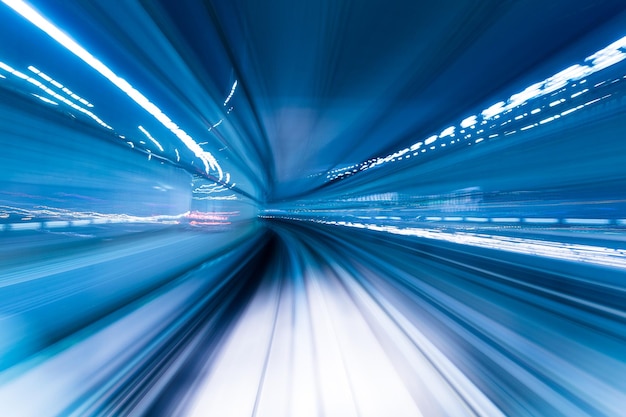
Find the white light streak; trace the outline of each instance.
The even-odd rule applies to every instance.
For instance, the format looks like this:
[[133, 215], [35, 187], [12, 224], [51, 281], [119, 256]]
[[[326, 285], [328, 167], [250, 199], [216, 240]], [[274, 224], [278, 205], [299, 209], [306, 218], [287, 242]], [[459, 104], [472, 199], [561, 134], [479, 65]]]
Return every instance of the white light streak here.
[[441, 138], [448, 136], [454, 135], [455, 129], [455, 127], [454, 126], [450, 126], [442, 131], [439, 136]]
[[578, 92], [571, 95], [571, 98], [574, 98], [579, 96], [589, 91], [589, 89], [585, 89], [583, 90]]
[[524, 222], [526, 223], [537, 224], [556, 224], [560, 221], [556, 218], [524, 218]]
[[483, 110], [481, 114], [483, 118], [487, 119], [492, 118], [497, 115], [504, 111], [506, 109], [504, 108], [505, 102], [501, 101]]
[[414, 151], [420, 148], [423, 144], [423, 142], [418, 142], [414, 144], [410, 147], [411, 152], [412, 151]]
[[43, 97], [39, 95], [33, 93], [32, 95], [45, 102], [54, 105], [58, 105], [58, 103], [45, 97]]
[[477, 119], [476, 115], [475, 115], [468, 117], [462, 121], [461, 120], [460, 126], [464, 128], [467, 128], [477, 123]]
[[60, 89], [70, 97], [78, 101], [86, 106], [91, 108], [95, 106], [83, 98], [74, 93], [66, 87], [63, 87], [59, 82], [53, 83], [54, 79], [46, 74], [35, 67], [31, 65], [28, 69], [56, 87]]
[[[104, 122], [92, 112], [80, 106], [63, 96], [62, 96], [44, 85], [39, 81], [14, 69], [8, 65], [0, 61], [0, 68], [4, 69], [19, 78], [24, 80], [42, 90], [54, 98], [66, 104], [72, 108], [84, 114], [92, 119], [102, 126], [110, 130], [113, 128]], [[43, 98], [35, 94], [39, 98]], [[33, 66], [32, 68], [36, 70]]]
[[217, 170], [219, 180], [223, 179], [223, 171], [211, 153], [205, 151], [183, 130], [177, 125], [154, 104], [125, 80], [120, 77], [71, 38], [27, 4], [19, 0], [1, 0], [7, 5], [43, 31], [102, 75], [127, 95], [168, 129], [186, 145], [203, 163], [207, 174], [210, 169]]
[[564, 218], [564, 223], [568, 224], [591, 225], [606, 225], [610, 224], [610, 223], [609, 219], [594, 219], [584, 218], [586, 219], [580, 218], [566, 218], [565, 220]]
[[[617, 249], [606, 247], [549, 241], [507, 236], [478, 234], [469, 232], [443, 232], [437, 229], [411, 228], [401, 228], [394, 226], [389, 226], [359, 223], [315, 220], [319, 223], [348, 227], [362, 228], [399, 235], [412, 236], [428, 239], [451, 242], [469, 246], [480, 247], [528, 255], [539, 256], [556, 259], [595, 264], [626, 269], [626, 257], [623, 249]], [[537, 223], [552, 224], [555, 219], [534, 219]]]
[[139, 130], [147, 136], [150, 141], [151, 141], [158, 147], [161, 152], [164, 152], [164, 150], [160, 143], [154, 138], [152, 136], [146, 129], [141, 126], [138, 126]]
[[233, 84], [230, 92], [224, 103], [224, 106], [226, 106], [229, 102], [233, 96], [238, 84], [237, 80], [235, 80], [235, 82]]

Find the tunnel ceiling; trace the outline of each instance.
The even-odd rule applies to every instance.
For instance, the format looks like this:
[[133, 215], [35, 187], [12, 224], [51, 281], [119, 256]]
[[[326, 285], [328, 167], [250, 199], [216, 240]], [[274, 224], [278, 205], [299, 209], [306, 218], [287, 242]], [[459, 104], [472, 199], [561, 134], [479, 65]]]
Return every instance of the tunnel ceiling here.
[[[506, 94], [535, 80], [534, 68], [547, 62], [557, 71], [571, 62], [563, 48], [612, 19], [626, 7], [621, 0], [581, 1], [452, 1], [430, 2], [400, 1], [339, 1], [295, 2], [290, 0], [209, 2], [187, 0], [112, 3], [108, 1], [32, 2], [35, 8], [155, 104], [220, 164], [221, 171], [211, 176], [261, 200], [276, 200], [300, 195], [323, 185], [325, 172], [390, 152], [436, 130], [498, 94]], [[16, 15], [7, 16], [7, 26], [16, 33], [15, 42], [5, 46], [5, 60], [20, 68], [41, 63], [41, 70], [69, 82], [84, 96], [92, 98], [101, 118], [124, 140], [132, 133], [142, 138], [137, 126], [145, 127], [164, 149], [150, 151], [204, 175], [200, 162], [185, 154], [176, 138], [98, 74], [51, 40], [41, 42], [45, 35]]]

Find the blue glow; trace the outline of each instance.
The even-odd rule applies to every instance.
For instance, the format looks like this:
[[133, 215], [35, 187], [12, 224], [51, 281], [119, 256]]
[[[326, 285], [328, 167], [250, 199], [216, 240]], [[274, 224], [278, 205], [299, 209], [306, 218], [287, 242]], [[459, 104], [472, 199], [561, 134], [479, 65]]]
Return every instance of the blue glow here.
[[204, 2], [141, 1], [65, 2], [2, 0], [0, 10], [0, 94], [0, 416], [338, 416], [342, 417], [415, 416], [620, 416], [626, 403], [626, 42], [626, 7], [622, 0], [553, 0], [548, 7], [538, 2], [357, 2], [276, 0], [271, 7], [246, 1]]
[[154, 104], [125, 80], [117, 75], [109, 68], [83, 48], [66, 34], [43, 17], [27, 4], [20, 0], [1, 0], [6, 4], [38, 27], [105, 77], [161, 123], [182, 141], [204, 164], [207, 174], [210, 169], [217, 171], [219, 180], [223, 179], [223, 171], [211, 153], [205, 151], [183, 130], [177, 125]]

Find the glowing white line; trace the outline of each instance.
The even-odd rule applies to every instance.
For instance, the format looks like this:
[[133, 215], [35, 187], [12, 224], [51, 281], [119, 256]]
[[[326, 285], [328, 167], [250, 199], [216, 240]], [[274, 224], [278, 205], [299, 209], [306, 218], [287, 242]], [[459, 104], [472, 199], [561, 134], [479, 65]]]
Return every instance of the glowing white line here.
[[492, 222], [499, 223], [515, 223], [520, 222], [520, 218], [508, 217], [504, 217], [506, 218], [491, 218]]
[[606, 225], [610, 224], [610, 220], [608, 219], [594, 219], [572, 218], [566, 218], [565, 220], [564, 218], [564, 223], [569, 224], [594, 225]]
[[57, 228], [68, 227], [70, 223], [69, 221], [48, 221], [43, 223], [46, 228]]
[[236, 89], [238, 84], [237, 80], [236, 79], [231, 89], [230, 93], [226, 99], [224, 103], [224, 106], [226, 106], [231, 99]]
[[555, 218], [524, 218], [524, 222], [528, 223], [539, 224], [555, 224], [559, 222], [559, 220]]
[[125, 80], [117, 75], [113, 71], [92, 55], [62, 31], [32, 8], [21, 0], [1, 0], [8, 6], [39, 28], [106, 78], [111, 82], [173, 133], [203, 162], [207, 174], [210, 168], [217, 171], [219, 180], [223, 179], [223, 172], [213, 155], [205, 151], [183, 130], [177, 125], [154, 104]]
[[31, 223], [15, 223], [6, 225], [11, 229], [9, 230], [36, 230], [40, 228], [42, 224], [39, 222], [35, 222]]
[[32, 95], [47, 103], [54, 105], [58, 105], [58, 103], [54, 102], [54, 101], [44, 97], [38, 95], [33, 93]]
[[439, 230], [418, 228], [399, 228], [395, 226], [389, 226], [338, 221], [311, 220], [317, 223], [365, 229], [393, 234], [445, 241], [470, 246], [487, 248], [528, 255], [532, 255], [578, 262], [582, 262], [621, 268], [626, 268], [626, 250], [597, 246], [558, 242], [506, 236], [496, 235], [490, 236], [488, 235], [457, 231], [452, 233], [443, 232]]
[[[4, 69], [17, 77], [26, 81], [40, 89], [56, 99], [66, 104], [76, 110], [88, 116], [105, 128], [112, 130], [113, 128], [101, 120], [100, 118], [90, 111], [76, 104], [70, 100], [58, 94], [47, 87], [37, 80], [16, 70], [4, 63], [0, 61], [0, 68]], [[59, 104], [51, 101], [48, 101], [42, 97], [35, 94], [34, 95], [44, 101], [54, 104]], [[33, 67], [28, 68], [40, 76], [41, 72], [37, 73], [37, 69]]]
[[143, 132], [142, 133], [158, 147], [161, 152], [165, 151], [164, 150], [160, 143], [155, 139], [152, 136], [146, 129], [141, 126], [138, 126], [139, 130]]

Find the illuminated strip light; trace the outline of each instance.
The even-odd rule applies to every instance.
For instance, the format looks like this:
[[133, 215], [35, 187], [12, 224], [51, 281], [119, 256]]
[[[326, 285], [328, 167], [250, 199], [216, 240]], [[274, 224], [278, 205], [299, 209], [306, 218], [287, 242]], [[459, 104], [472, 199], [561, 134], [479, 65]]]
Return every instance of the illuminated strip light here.
[[[53, 220], [40, 223], [36, 222], [19, 223], [7, 224], [4, 226], [0, 223], [0, 229], [4, 228], [7, 230], [22, 230], [37, 229], [41, 227], [48, 228], [57, 228], [73, 226], [85, 226], [91, 224], [134, 222], [161, 222], [186, 216], [188, 212], [177, 215], [169, 216], [165, 215], [146, 217], [131, 216], [124, 214], [108, 214], [93, 212], [75, 212], [70, 210], [46, 207], [42, 209], [32, 210], [8, 206], [0, 206], [1, 207], [21, 216], [31, 218], [42, 217], [66, 217], [73, 220]], [[0, 218], [8, 218], [10, 213], [2, 212]]]
[[69, 221], [48, 221], [43, 223], [46, 228], [62, 228], [69, 227], [70, 223]]
[[211, 153], [205, 151], [183, 130], [177, 125], [154, 104], [125, 80], [121, 78], [67, 35], [32, 8], [21, 0], [1, 0], [8, 6], [39, 28], [106, 78], [127, 95], [140, 106], [154, 117], [177, 137], [202, 161], [208, 174], [210, 169], [217, 170], [220, 182], [223, 177], [223, 172], [217, 161]]
[[488, 222], [489, 220], [488, 218], [480, 217], [466, 217], [465, 220], [469, 222], [482, 222], [480, 223]]
[[214, 185], [203, 185], [193, 190], [194, 195], [195, 194], [211, 194], [217, 192], [222, 192], [227, 190], [227, 188], [220, 184], [216, 184]]
[[[395, 226], [386, 226], [371, 224], [354, 223], [318, 220], [312, 220], [317, 223], [366, 229], [400, 235], [417, 237], [461, 244], [469, 246], [486, 248], [527, 255], [532, 255], [578, 262], [584, 262], [613, 267], [626, 268], [626, 258], [623, 250], [606, 247], [557, 242], [505, 236], [491, 236], [465, 232], [444, 233], [438, 230], [415, 228], [399, 228]], [[295, 218], [292, 220], [303, 220]]]
[[412, 151], [414, 151], [420, 148], [423, 144], [423, 142], [418, 142], [414, 144], [410, 147], [411, 152]]
[[[94, 107], [94, 105], [88, 102], [88, 101], [74, 93], [66, 87], [57, 82], [52, 84], [58, 88], [69, 96], [73, 98], [81, 103], [86, 106], [90, 108]], [[48, 82], [52, 83], [55, 80], [32, 65], [27, 68], [31, 71], [36, 74]]]
[[8, 224], [6, 225], [9, 231], [10, 230], [15, 230], [13, 231], [22, 230], [37, 230], [41, 228], [42, 227], [42, 223], [38, 222], [34, 222], [30, 223], [18, 223]]
[[557, 119], [557, 115], [546, 118], [540, 121], [539, 124], [543, 124], [548, 123], [554, 120], [555, 120], [556, 117]]
[[473, 116], [468, 117], [462, 121], [461, 120], [460, 126], [463, 128], [467, 128], [476, 124], [477, 122], [477, 118], [474, 114]]
[[196, 197], [192, 197], [193, 200], [201, 201], [202, 200], [237, 200], [237, 196], [234, 194], [227, 196], [216, 196]]
[[102, 126], [108, 129], [112, 130], [113, 128], [104, 122], [92, 112], [78, 105], [50, 89], [37, 80], [17, 70], [2, 62], [0, 62], [0, 67], [13, 75], [34, 85], [56, 99], [62, 102], [93, 119], [95, 121]]
[[561, 115], [562, 116], [568, 115], [569, 114], [573, 112], [583, 108], [584, 107], [583, 105], [579, 105], [579, 106], [572, 108], [562, 112]]
[[238, 84], [237, 80], [235, 80], [230, 92], [224, 103], [224, 106], [226, 106], [229, 102], [233, 96]]
[[[563, 88], [570, 82], [581, 80], [580, 85], [587, 81], [584, 78], [601, 70], [618, 63], [626, 58], [626, 35], [615, 42], [586, 58], [583, 65], [577, 64], [571, 66], [538, 83], [533, 84], [522, 91], [513, 95], [508, 100], [496, 103], [479, 113], [483, 119], [497, 119], [501, 114], [527, 102]], [[471, 116], [459, 122], [462, 128], [473, 126], [475, 116]], [[382, 162], [372, 163], [370, 167], [384, 163], [394, 159], [387, 157]], [[553, 107], [566, 101], [562, 99], [553, 102], [548, 106]], [[537, 108], [529, 112], [533, 114], [539, 113], [541, 109]], [[512, 131], [504, 133], [505, 137], [516, 132]], [[572, 95], [573, 98], [589, 90], [584, 90], [583, 92]], [[584, 104], [586, 105], [593, 104], [599, 99]], [[439, 137], [445, 136], [446, 129]], [[430, 144], [438, 137], [435, 135]], [[480, 124], [485, 124], [487, 120], [483, 120]], [[425, 143], [429, 144], [430, 137]]]
[[[528, 87], [523, 91], [513, 95], [508, 99], [506, 104], [502, 101], [495, 104], [485, 110], [481, 113], [484, 118], [490, 118], [502, 112], [513, 108], [531, 99], [537, 98], [557, 90], [565, 86], [572, 81], [577, 81], [608, 67], [617, 64], [626, 58], [626, 54], [620, 50], [626, 50], [626, 36], [591, 55], [584, 60], [584, 65], [576, 64], [569, 67], [540, 82]], [[553, 106], [560, 103], [554, 102], [549, 105]]]
[[599, 98], [595, 99], [585, 103], [584, 106], [590, 105], [595, 103], [601, 100], [602, 99]]
[[501, 218], [492, 218], [491, 221], [495, 223], [518, 223], [520, 222], [520, 218], [512, 217], [505, 217]]
[[501, 113], [505, 110], [505, 103], [504, 101], [500, 101], [486, 109], [481, 112], [482, 117], [486, 119], [492, 118], [497, 115]]
[[439, 136], [441, 138], [445, 137], [446, 136], [450, 136], [454, 135], [455, 129], [455, 127], [454, 126], [450, 126], [442, 131]]
[[161, 152], [164, 152], [164, 150], [160, 143], [154, 138], [152, 136], [146, 129], [141, 126], [138, 126], [139, 130], [147, 136], [150, 141], [151, 141], [158, 147]]
[[559, 219], [555, 218], [524, 218], [524, 222], [526, 223], [537, 224], [555, 224], [559, 223]]
[[579, 96], [589, 91], [589, 89], [585, 89], [583, 90], [578, 92], [571, 95], [571, 98], [574, 98]]
[[564, 223], [569, 224], [590, 225], [606, 225], [610, 224], [610, 220], [608, 219], [594, 219], [572, 218], [566, 218], [565, 220], [564, 218]]
[[37, 94], [32, 93], [32, 95], [45, 102], [54, 105], [58, 105], [58, 103], [45, 97], [41, 96]]

